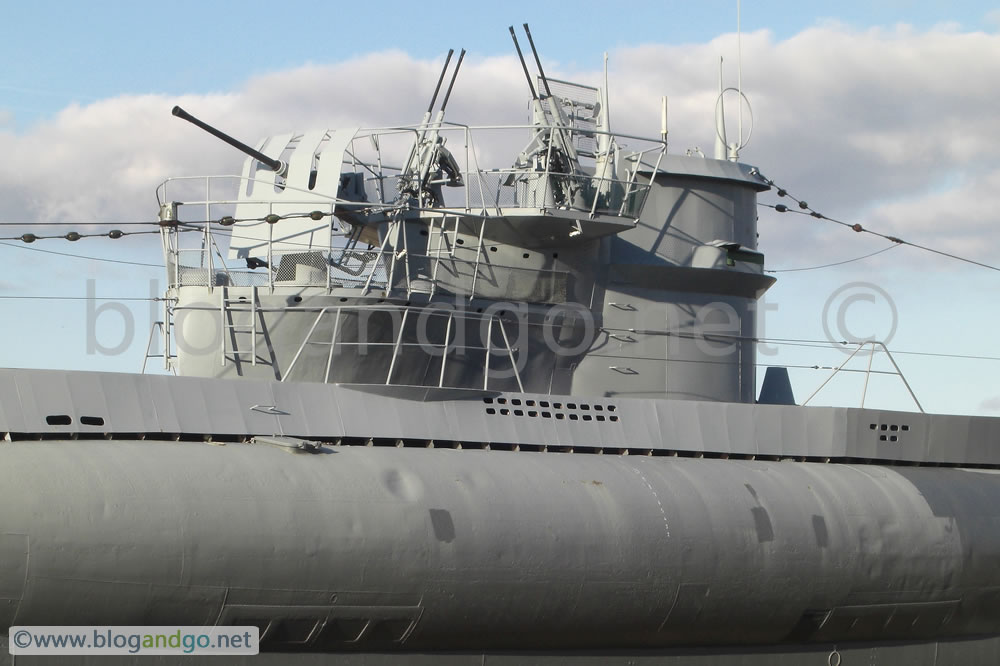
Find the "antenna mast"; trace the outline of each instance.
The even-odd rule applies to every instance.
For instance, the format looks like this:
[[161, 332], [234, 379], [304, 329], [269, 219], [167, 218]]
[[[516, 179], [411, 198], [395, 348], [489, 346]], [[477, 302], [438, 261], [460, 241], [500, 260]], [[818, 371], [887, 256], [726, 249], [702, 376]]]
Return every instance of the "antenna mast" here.
[[[743, 118], [742, 111], [743, 103], [742, 80], [742, 54], [741, 21], [741, 0], [737, 0], [737, 28], [738, 54], [738, 140], [742, 143], [743, 129]], [[739, 146], [736, 151], [743, 146]]]
[[[720, 56], [719, 93], [716, 104], [716, 135], [714, 157], [720, 160], [727, 159], [734, 162], [739, 161], [739, 153], [749, 142], [753, 129], [753, 112], [749, 102], [742, 90], [742, 42], [741, 19], [741, 0], [737, 0], [737, 38], [738, 80], [736, 88], [723, 86], [723, 60]], [[736, 140], [731, 143], [728, 141], [725, 125], [724, 94], [730, 91], [737, 92], [738, 115], [738, 135]], [[750, 114], [750, 126], [746, 139], [743, 138], [743, 106], [745, 102]]]

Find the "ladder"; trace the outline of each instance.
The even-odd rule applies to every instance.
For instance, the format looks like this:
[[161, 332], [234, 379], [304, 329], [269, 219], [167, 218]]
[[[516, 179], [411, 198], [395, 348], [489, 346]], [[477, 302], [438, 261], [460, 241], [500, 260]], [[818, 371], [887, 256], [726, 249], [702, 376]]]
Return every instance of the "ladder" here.
[[[232, 339], [232, 353], [235, 363], [239, 364], [242, 355], [250, 354], [251, 365], [257, 365], [257, 338], [264, 333], [259, 326], [261, 314], [258, 307], [258, 291], [256, 286], [251, 286], [249, 302], [246, 298], [230, 298], [228, 286], [219, 288], [220, 296], [220, 313], [222, 338], [220, 348], [220, 365], [225, 366], [227, 358], [227, 340]], [[245, 333], [251, 335], [250, 349], [241, 350], [237, 344], [237, 335]], [[250, 312], [250, 323], [246, 324], [234, 322], [233, 313]]]

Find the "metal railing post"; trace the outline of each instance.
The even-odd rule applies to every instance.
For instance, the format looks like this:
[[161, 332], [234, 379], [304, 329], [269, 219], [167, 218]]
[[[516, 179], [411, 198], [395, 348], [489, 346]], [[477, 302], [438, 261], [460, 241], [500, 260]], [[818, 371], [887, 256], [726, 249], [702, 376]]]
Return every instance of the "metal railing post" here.
[[491, 316], [489, 323], [487, 334], [485, 359], [484, 366], [484, 378], [483, 389], [488, 390], [489, 372], [489, 365], [492, 340], [492, 335], [493, 317]]
[[[268, 224], [269, 235], [267, 253], [267, 268], [269, 293], [274, 294], [274, 281], [273, 258], [273, 236], [274, 224]], [[273, 212], [273, 205], [269, 207], [269, 214]]]
[[391, 379], [395, 364], [402, 342], [403, 336], [405, 331], [405, 327], [410, 308], [406, 306], [401, 322], [400, 331], [393, 349], [393, 353], [385, 384], [388, 385], [391, 383]]
[[874, 342], [871, 342], [872, 347], [867, 366], [863, 388], [860, 407], [864, 408], [867, 390], [871, 373], [872, 365], [875, 353], [875, 347]]
[[224, 285], [220, 290], [220, 329], [221, 333], [220, 352], [220, 365], [224, 367], [226, 363], [225, 351], [226, 345], [226, 316], [227, 312], [226, 303], [226, 293], [227, 289]]
[[895, 361], [892, 355], [887, 348], [884, 343], [875, 341], [873, 341], [873, 345], [878, 344], [885, 352], [896, 371], [921, 413], [925, 413], [914, 392], [905, 378], [901, 370]]
[[498, 319], [501, 333], [512, 365], [512, 369], [520, 392], [524, 393], [524, 390], [519, 373], [516, 362], [502, 319]]
[[394, 276], [397, 258], [398, 247], [398, 235], [401, 215], [397, 213], [392, 224], [392, 230], [387, 233], [387, 239], [391, 236], [397, 236], [393, 240], [393, 249], [391, 255], [392, 257], [387, 277], [386, 294], [391, 293], [393, 288]]
[[[429, 298], [433, 298], [436, 291], [438, 271], [441, 259], [441, 245], [447, 220], [447, 215], [441, 215], [441, 223], [437, 239], [437, 246], [435, 249], [435, 254], [434, 265], [431, 272], [431, 285]], [[431, 233], [434, 227], [434, 219], [432, 216], [430, 230], [428, 234], [428, 248], [431, 241]], [[428, 249], [428, 256], [430, 250]]]
[[443, 387], [443, 382], [445, 374], [445, 370], [447, 357], [449, 351], [451, 330], [454, 317], [454, 313], [453, 311], [449, 313], [449, 318], [446, 327], [446, 331], [444, 345], [442, 353], [441, 367], [438, 386], [439, 388]]
[[854, 350], [842, 364], [834, 368], [832, 373], [824, 381], [802, 404], [802, 406], [807, 405], [810, 400], [844, 367], [863, 347], [864, 343], [858, 343], [858, 348]]
[[324, 314], [330, 309], [325, 306], [318, 314], [316, 319], [311, 326], [298, 350], [296, 352], [286, 372], [280, 381], [284, 382], [290, 377], [294, 368], [295, 367], [300, 356]]
[[467, 176], [470, 165], [470, 154], [469, 128], [465, 126], [464, 131], [466, 158], [465, 164], [466, 176], [464, 180], [464, 184], [466, 204], [465, 209], [467, 213], [470, 212], [470, 193], [469, 191], [470, 187]]
[[252, 358], [251, 365], [255, 367], [257, 358], [256, 348], [257, 336], [257, 287], [254, 285], [251, 286], [251, 320], [250, 324], [251, 342], [251, 348]]
[[[366, 295], [369, 291], [372, 280], [380, 262], [384, 260], [385, 256], [385, 249], [392, 231], [387, 230], [387, 233], [380, 246], [377, 260], [373, 263], [373, 267], [369, 274], [362, 291], [362, 295]], [[390, 226], [395, 223], [391, 223]]]
[[324, 383], [329, 383], [329, 378], [335, 351], [341, 315], [341, 309], [339, 306], [335, 313], [335, 320], [332, 333], [330, 351], [328, 355], [328, 360], [324, 377]]
[[150, 351], [153, 341], [153, 336], [158, 328], [162, 330], [163, 326], [163, 322], [159, 321], [155, 321], [151, 327], [150, 333], [141, 369], [139, 374], [145, 374], [148, 359], [156, 356], [151, 356]]
[[[332, 275], [333, 259], [332, 255], [333, 247], [333, 239], [334, 235], [333, 230], [334, 226], [332, 212], [332, 206], [331, 209], [331, 214], [328, 232], [328, 255], [325, 264], [327, 294], [332, 293]], [[343, 259], [343, 253], [342, 251], [341, 259]], [[352, 230], [352, 237], [353, 235], [353, 228]]]
[[204, 243], [202, 265], [207, 269], [208, 275], [208, 288], [210, 294], [213, 290], [215, 285], [214, 264], [212, 253], [212, 239], [211, 235], [210, 224], [206, 220], [203, 242]]
[[404, 275], [406, 282], [406, 296], [408, 300], [411, 295], [412, 280], [410, 267], [411, 265], [411, 259], [408, 248], [408, 236], [404, 221], [401, 226], [400, 231], [402, 236], [404, 268]]
[[172, 322], [168, 299], [164, 299], [164, 310], [163, 314], [164, 328], [163, 338], [164, 344], [164, 370], [170, 370], [170, 331]]
[[[474, 272], [471, 286], [469, 296], [470, 301], [475, 298], [475, 290], [478, 277], [478, 273], [482, 254], [485, 227], [488, 222], [484, 219], [480, 221], [480, 231], [479, 235], [476, 259], [474, 267]], [[456, 222], [456, 232], [457, 230], [457, 220]]]

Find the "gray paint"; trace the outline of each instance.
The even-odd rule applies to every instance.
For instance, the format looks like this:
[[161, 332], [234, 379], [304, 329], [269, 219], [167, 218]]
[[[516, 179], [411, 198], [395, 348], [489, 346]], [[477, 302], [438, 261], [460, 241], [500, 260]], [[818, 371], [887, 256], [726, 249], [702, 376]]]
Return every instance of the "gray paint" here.
[[[678, 401], [614, 397], [594, 399], [531, 394], [377, 385], [341, 385], [295, 382], [235, 381], [106, 373], [0, 369], [0, 431], [16, 439], [38, 435], [125, 436], [136, 433], [176, 437], [282, 435], [354, 443], [375, 439], [393, 443], [400, 439], [415, 444], [464, 442], [466, 446], [504, 445], [595, 450], [722, 456], [966, 465], [1000, 465], [1000, 418], [925, 414], [868, 409]], [[68, 425], [47, 425], [47, 416], [68, 415], [73, 421]], [[102, 418], [103, 426], [82, 426], [83, 416]]]
[[[993, 591], [1000, 589], [1000, 543], [982, 526], [1000, 520], [1000, 475], [994, 471], [574, 454], [336, 446], [321, 454], [290, 455], [268, 445], [92, 440], [7, 443], [0, 480], [9, 495], [0, 530], [25, 537], [30, 553], [26, 579], [18, 567], [5, 569], [0, 589], [19, 590], [16, 624], [234, 623], [263, 618], [277, 625], [294, 617], [332, 626], [318, 642], [338, 646], [336, 622], [380, 620], [399, 632], [387, 638], [376, 631], [364, 646], [371, 649], [586, 648], [782, 642], [815, 613], [833, 613], [832, 629], [822, 625], [799, 640], [925, 639], [996, 631], [1000, 618]], [[816, 544], [815, 516], [825, 520], [827, 545]], [[857, 617], [876, 617], [879, 629], [852, 621]], [[900, 614], [910, 614], [914, 622], [890, 624]]]
[[[470, 216], [457, 226], [442, 223], [439, 214], [408, 213], [400, 234], [392, 235], [384, 214], [371, 221], [389, 252], [404, 252], [391, 281], [366, 295], [360, 278], [326, 280], [326, 268], [320, 268], [320, 286], [299, 282], [300, 271], [280, 270], [273, 288], [255, 289], [245, 286], [173, 286], [169, 292], [179, 340], [175, 365], [181, 375], [195, 376], [438, 386], [440, 359], [418, 348], [417, 317], [428, 307], [442, 313], [458, 308], [470, 316], [506, 308], [523, 319], [525, 334], [516, 345], [523, 388], [533, 392], [583, 396], [611, 395], [752, 403], [755, 396], [754, 303], [775, 281], [759, 265], [731, 252], [728, 247], [756, 250], [756, 193], [768, 188], [749, 166], [669, 156], [651, 183], [652, 165], [641, 166], [638, 181], [651, 186], [638, 220], [620, 219], [607, 229], [588, 217], [578, 238], [567, 235], [575, 214], [567, 209], [538, 210], [522, 218]], [[483, 353], [472, 350], [443, 379], [445, 387], [483, 386]], [[505, 357], [491, 358], [490, 389], [517, 390], [519, 385], [504, 371]], [[463, 340], [482, 349], [489, 338], [479, 321], [464, 320]], [[738, 337], [723, 354], [703, 341], [703, 330]], [[382, 308], [381, 323], [359, 330], [358, 308]], [[584, 315], [573, 327], [553, 326], [570, 303]], [[431, 321], [430, 340], [444, 342], [447, 319], [443, 315]], [[559, 328], [562, 352], [545, 343], [545, 334]], [[350, 344], [364, 335], [375, 347], [359, 348]], [[326, 263], [316, 252], [311, 261], [302, 253], [296, 261]], [[332, 359], [327, 352], [335, 334], [339, 345]], [[531, 234], [549, 234], [544, 244]], [[507, 328], [521, 330], [509, 317]], [[413, 312], [404, 326], [403, 311]], [[330, 310], [316, 322], [322, 308]]]

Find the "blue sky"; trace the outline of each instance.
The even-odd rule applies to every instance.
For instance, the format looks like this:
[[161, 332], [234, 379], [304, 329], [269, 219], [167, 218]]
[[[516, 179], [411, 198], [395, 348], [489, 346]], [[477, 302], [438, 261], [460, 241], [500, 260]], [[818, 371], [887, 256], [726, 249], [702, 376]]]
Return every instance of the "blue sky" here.
[[[473, 55], [508, 55], [511, 44], [505, 27], [527, 21], [535, 26], [535, 37], [548, 56], [564, 62], [592, 61], [601, 51], [644, 44], [682, 44], [705, 41], [736, 28], [736, 1], [638, 0], [620, 6], [606, 2], [405, 3], [393, 2], [196, 2], [185, 0], [163, 3], [101, 1], [89, 2], [15, 2], [3, 1], [5, 61], [17, 63], [0, 75], [0, 106], [14, 110], [20, 125], [51, 113], [71, 102], [85, 103], [120, 94], [169, 93], [205, 93], [231, 89], [253, 75], [353, 57], [376, 50], [399, 48], [418, 58], [435, 58], [454, 45], [467, 47]], [[745, 1], [741, 21], [744, 31], [771, 30], [779, 40], [830, 19], [860, 28], [908, 23], [919, 30], [943, 23], [955, 23], [965, 30], [995, 29], [988, 3], [884, 1], [821, 3]]]
[[[550, 72], [594, 74], [604, 51], [612, 52], [612, 108], [627, 128], [653, 135], [659, 94], [670, 94], [677, 106], [671, 151], [712, 144], [702, 97], [712, 94], [714, 58], [734, 59], [735, 2], [631, 2], [622, 10], [606, 2], [473, 4], [190, 2], [5, 3], [2, 48], [8, 65], [0, 77], [0, 221], [153, 219], [153, 187], [168, 176], [237, 170], [240, 158], [166, 117], [178, 99], [249, 141], [299, 122], [340, 124], [371, 111], [373, 101], [407, 98], [406, 77], [393, 69], [420, 68], [432, 76], [448, 47], [470, 49], [453, 105], [472, 110], [489, 90], [471, 78], [495, 76], [490, 59], [512, 57], [507, 25], [529, 21]], [[990, 109], [1000, 107], [1000, 97], [981, 81], [1000, 80], [1000, 8], [980, 3], [910, 2], [845, 2], [823, 5], [746, 1], [743, 8], [745, 75], [759, 125], [745, 158], [823, 213], [997, 264], [1000, 162], [990, 147], [1000, 131]], [[892, 349], [1000, 356], [994, 349], [1000, 275], [901, 248], [867, 261], [813, 272], [779, 274], [779, 284], [767, 295], [766, 336], [822, 339], [822, 311], [827, 297], [849, 282], [871, 282], [890, 293], [898, 326]], [[6, 320], [25, 323], [0, 330], [0, 365], [137, 371], [149, 328], [149, 304], [132, 303], [136, 343], [115, 358], [87, 352], [83, 334], [89, 318], [84, 301], [2, 301]], [[99, 264], [0, 246], [0, 295], [87, 295], [87, 279], [94, 279], [98, 295], [143, 298], [164, 282], [158, 269]], [[898, 359], [926, 407], [932, 411], [1000, 414], [999, 362], [907, 356]], [[783, 218], [761, 210], [761, 245], [771, 269], [817, 265], [871, 253], [885, 243], [808, 220]], [[144, 239], [37, 242], [32, 248], [159, 263], [159, 243]], [[829, 366], [845, 358], [836, 351], [817, 358], [813, 349], [783, 348], [779, 357], [761, 356], [760, 362]], [[884, 333], [891, 312], [863, 302], [853, 313], [852, 331]], [[858, 391], [856, 375], [822, 393], [820, 403], [854, 404]], [[893, 379], [870, 404], [910, 409], [910, 400]], [[822, 381], [822, 371], [793, 371], [800, 399]], [[120, 336], [120, 320], [111, 313], [100, 317], [105, 343]], [[402, 109], [369, 122], [415, 122], [416, 115]], [[371, 54], [395, 51], [386, 67]], [[422, 82], [414, 97], [426, 98]]]

